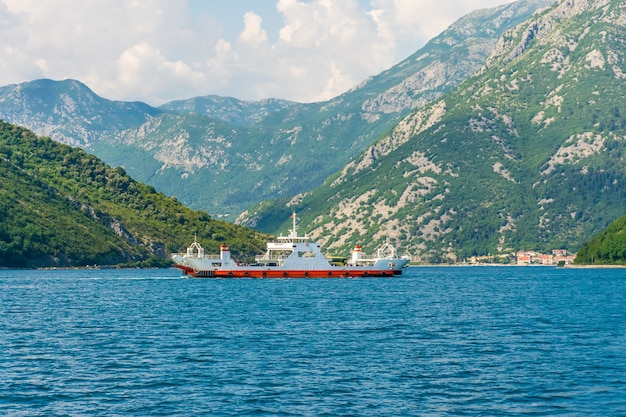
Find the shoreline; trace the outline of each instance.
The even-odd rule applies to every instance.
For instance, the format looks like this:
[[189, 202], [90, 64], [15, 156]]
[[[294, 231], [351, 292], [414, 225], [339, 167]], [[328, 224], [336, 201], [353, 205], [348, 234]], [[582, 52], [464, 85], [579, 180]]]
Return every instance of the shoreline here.
[[411, 264], [407, 267], [506, 267], [535, 268], [539, 267], [552, 268], [577, 269], [619, 269], [626, 268], [626, 265], [563, 265], [565, 266], [535, 264], [529, 265], [507, 264], [495, 264], [481, 263], [479, 264]]

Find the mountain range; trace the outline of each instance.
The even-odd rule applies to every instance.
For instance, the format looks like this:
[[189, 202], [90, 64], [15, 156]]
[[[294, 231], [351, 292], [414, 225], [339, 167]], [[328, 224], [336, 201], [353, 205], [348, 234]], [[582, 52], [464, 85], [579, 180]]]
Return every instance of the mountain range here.
[[413, 55], [392, 68], [365, 81], [344, 94], [326, 102], [305, 104], [273, 99], [250, 103], [230, 98], [211, 96], [171, 102], [156, 108], [140, 103], [115, 102], [101, 98], [80, 82], [73, 80], [58, 82], [39, 80], [0, 88], [0, 117], [66, 144], [82, 147], [113, 166], [123, 166], [133, 178], [149, 184], [195, 209], [207, 210], [215, 216], [234, 221], [238, 214], [255, 204], [277, 196], [291, 196], [318, 186], [391, 128], [414, 108], [423, 106], [450, 90], [479, 70], [505, 30], [528, 18], [538, 8], [554, 0], [524, 0], [493, 9], [477, 11], [459, 20]]
[[623, 1], [577, 1], [560, 2], [505, 33], [479, 73], [431, 104], [408, 115], [387, 134], [318, 188], [295, 199], [264, 204], [248, 213], [248, 224], [272, 223], [277, 211], [297, 210], [313, 237], [323, 237], [328, 248], [341, 248], [359, 243], [372, 245], [388, 239], [424, 260], [438, 262], [522, 249], [577, 249], [584, 240], [624, 214], [626, 198], [626, 125], [623, 105], [626, 94], [626, 9]]
[[285, 230], [289, 211], [297, 210], [304, 229], [335, 252], [360, 243], [368, 251], [387, 240], [421, 260], [439, 262], [520, 249], [578, 248], [582, 242], [624, 213], [624, 148], [626, 133], [623, 119], [625, 14], [622, 0], [563, 0], [558, 2], [529, 0], [471, 14], [461, 19], [406, 60], [336, 98], [322, 103], [303, 104], [274, 99], [251, 103], [212, 96], [174, 102], [155, 108], [139, 103], [115, 102], [100, 98], [80, 82], [41, 80], [0, 88], [0, 116], [65, 143], [80, 146], [186, 204], [266, 232]]

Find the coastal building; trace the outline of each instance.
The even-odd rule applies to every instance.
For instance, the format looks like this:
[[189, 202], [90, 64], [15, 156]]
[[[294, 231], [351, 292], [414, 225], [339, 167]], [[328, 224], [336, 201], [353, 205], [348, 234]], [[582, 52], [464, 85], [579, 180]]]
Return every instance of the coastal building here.
[[552, 250], [550, 254], [544, 254], [533, 251], [518, 251], [516, 254], [516, 261], [517, 265], [545, 265], [550, 266], [565, 265], [569, 265], [573, 264], [575, 258], [575, 254], [573, 255], [564, 249], [560, 249], [556, 250]]

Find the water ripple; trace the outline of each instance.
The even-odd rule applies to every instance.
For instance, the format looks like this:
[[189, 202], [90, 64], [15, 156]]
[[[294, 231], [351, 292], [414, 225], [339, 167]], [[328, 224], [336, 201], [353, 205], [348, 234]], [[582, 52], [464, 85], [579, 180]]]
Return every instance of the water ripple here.
[[366, 416], [583, 415], [626, 416], [626, 270], [571, 270], [547, 268], [413, 268], [398, 279], [310, 280], [204, 280], [180, 279], [176, 271], [0, 271], [0, 414], [10, 416], [236, 416], [326, 416], [351, 415]]

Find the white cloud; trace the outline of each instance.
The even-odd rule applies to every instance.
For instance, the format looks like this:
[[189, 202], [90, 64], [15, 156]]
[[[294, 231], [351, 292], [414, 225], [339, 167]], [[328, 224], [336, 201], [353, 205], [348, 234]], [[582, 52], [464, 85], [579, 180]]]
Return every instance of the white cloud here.
[[283, 15], [284, 25], [280, 32], [280, 37], [274, 48], [280, 62], [281, 78], [288, 81], [296, 99], [303, 100], [324, 100], [340, 94], [366, 78], [394, 64], [393, 47], [388, 38], [379, 36], [375, 23], [365, 10], [361, 9], [356, 1], [348, 0], [338, 2], [330, 0], [315, 0], [307, 3], [294, 0], [280, 0], [277, 5], [279, 12]]
[[262, 43], [267, 42], [268, 39], [266, 31], [262, 29], [262, 18], [256, 14], [252, 12], [247, 12], [244, 14], [244, 18], [245, 26], [244, 31], [240, 33], [239, 38], [240, 41], [252, 44], [258, 44]]
[[414, 52], [422, 45], [443, 31], [457, 19], [476, 10], [493, 7], [512, 2], [513, 0], [430, 0], [371, 0], [372, 14], [379, 27], [381, 33], [386, 34], [391, 33], [402, 55], [396, 57], [401, 60]]
[[123, 52], [117, 62], [118, 73], [117, 80], [117, 86], [123, 89], [129, 94], [135, 96], [154, 96], [158, 102], [163, 102], [169, 99], [168, 95], [173, 88], [184, 89], [191, 88], [195, 85], [202, 84], [204, 80], [204, 73], [200, 71], [195, 71], [187, 64], [180, 60], [170, 61], [157, 49], [147, 43], [141, 43], [131, 47]]
[[[123, 100], [141, 100], [156, 105], [171, 100], [209, 94], [227, 95], [243, 99], [274, 97], [303, 101], [324, 100], [337, 95], [405, 58], [463, 14], [479, 8], [494, 6], [506, 0], [437, 0], [371, 0], [369, 6], [362, 0], [271, 0], [280, 19], [267, 19], [256, 10], [240, 10], [237, 21], [219, 21], [211, 12], [211, 7], [231, 7], [237, 0], [221, 6], [217, 2], [197, 3], [205, 7], [202, 15], [192, 15], [188, 0], [0, 0], [0, 39], [4, 40], [0, 54], [0, 85], [23, 82], [38, 78], [77, 79], [84, 82], [104, 97]], [[242, 27], [236, 36], [224, 35], [225, 28]], [[246, 7], [253, 9], [258, 2], [245, 2]]]

